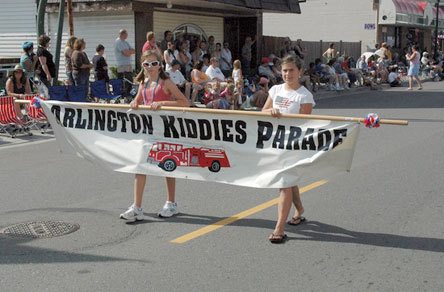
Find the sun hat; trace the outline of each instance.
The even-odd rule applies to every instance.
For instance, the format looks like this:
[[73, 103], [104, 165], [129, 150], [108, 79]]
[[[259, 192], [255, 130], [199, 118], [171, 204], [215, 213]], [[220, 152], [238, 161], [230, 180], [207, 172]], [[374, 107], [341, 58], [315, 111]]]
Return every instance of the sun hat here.
[[19, 70], [24, 71], [23, 67], [21, 65], [17, 64], [14, 68], [13, 72], [15, 72]]

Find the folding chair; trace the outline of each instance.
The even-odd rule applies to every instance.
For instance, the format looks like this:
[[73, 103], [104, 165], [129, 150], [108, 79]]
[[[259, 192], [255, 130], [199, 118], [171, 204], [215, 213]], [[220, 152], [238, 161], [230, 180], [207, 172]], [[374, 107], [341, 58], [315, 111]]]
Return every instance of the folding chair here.
[[84, 86], [76, 86], [71, 85], [67, 86], [67, 96], [69, 101], [74, 102], [88, 102], [87, 95], [86, 87]]
[[35, 108], [32, 104], [31, 106], [31, 101], [34, 97], [38, 97], [43, 100], [45, 99], [43, 98], [42, 98], [37, 95], [38, 96], [32, 95], [27, 95], [26, 97], [25, 95], [25, 100], [29, 100], [30, 102], [26, 105], [26, 109], [28, 116], [30, 120], [30, 124], [29, 126], [30, 128], [34, 128], [38, 130], [43, 134], [45, 133], [49, 126], [49, 124], [46, 116], [41, 108]]
[[108, 90], [106, 82], [103, 80], [99, 80], [92, 83], [91, 84], [91, 93], [92, 97], [98, 98], [100, 99], [111, 100], [116, 99], [121, 97], [121, 95], [118, 95], [110, 94]]
[[6, 96], [4, 97], [0, 97], [0, 123], [2, 131], [9, 134], [12, 138], [16, 137], [17, 133], [24, 132], [31, 136], [33, 134], [29, 132], [29, 123], [25, 122], [18, 118], [15, 109], [14, 98], [10, 96]]
[[67, 90], [65, 86], [52, 86], [48, 88], [49, 96], [50, 100], [64, 101], [68, 101]]
[[114, 96], [122, 96], [123, 79], [110, 79], [109, 82], [112, 88], [112, 92]]

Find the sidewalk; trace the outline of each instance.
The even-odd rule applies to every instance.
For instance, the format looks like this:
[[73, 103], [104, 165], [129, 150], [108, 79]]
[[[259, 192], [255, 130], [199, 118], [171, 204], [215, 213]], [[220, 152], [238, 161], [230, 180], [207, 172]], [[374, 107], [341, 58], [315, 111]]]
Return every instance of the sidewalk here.
[[[366, 91], [372, 91], [370, 88], [371, 87], [363, 86], [358, 87], [354, 86], [348, 90], [336, 91], [332, 91], [328, 90], [325, 88], [320, 89], [317, 91], [313, 93], [313, 94], [315, 101], [318, 100], [326, 99], [331, 98], [353, 94], [357, 92]], [[389, 84], [385, 83], [384, 84], [380, 84], [380, 89], [374, 91], [383, 91], [391, 88]], [[433, 82], [431, 78], [422, 78], [421, 76], [421, 82]]]

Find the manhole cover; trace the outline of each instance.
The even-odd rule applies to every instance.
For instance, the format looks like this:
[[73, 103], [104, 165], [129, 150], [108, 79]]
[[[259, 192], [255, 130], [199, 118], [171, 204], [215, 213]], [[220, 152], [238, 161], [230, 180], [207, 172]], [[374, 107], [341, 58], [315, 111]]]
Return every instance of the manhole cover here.
[[50, 238], [65, 235], [76, 231], [81, 227], [77, 224], [75, 224], [57, 221], [38, 221], [34, 222], [30, 222], [22, 223], [14, 225], [4, 228], [0, 230], [0, 234], [11, 236], [33, 238]]

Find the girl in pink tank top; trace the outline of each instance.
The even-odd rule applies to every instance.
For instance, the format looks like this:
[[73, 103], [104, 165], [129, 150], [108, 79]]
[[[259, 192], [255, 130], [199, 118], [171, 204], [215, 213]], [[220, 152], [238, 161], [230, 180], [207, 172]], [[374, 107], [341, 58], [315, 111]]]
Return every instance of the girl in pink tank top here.
[[[154, 51], [148, 51], [142, 54], [141, 61], [143, 69], [136, 78], [140, 83], [138, 92], [135, 98], [131, 103], [131, 108], [136, 109], [142, 104], [150, 106], [152, 110], [159, 110], [162, 106], [183, 107], [188, 107], [189, 103], [187, 99], [165, 73], [161, 65], [161, 57]], [[141, 207], [142, 203], [143, 194], [146, 182], [146, 174], [136, 174], [134, 185], [134, 201], [127, 211], [121, 214], [119, 218], [132, 222], [144, 219], [143, 211]], [[167, 200], [161, 211], [157, 214], [161, 217], [169, 217], [178, 214], [177, 205], [175, 201], [175, 178], [166, 177], [167, 193]]]
[[167, 94], [165, 91], [163, 79], [159, 81], [159, 77], [156, 82], [154, 87], [150, 86], [149, 88], [148, 86], [150, 82], [145, 82], [143, 88], [142, 92], [143, 100], [144, 105], [150, 105], [154, 102], [168, 101], [173, 100], [171, 94]]

